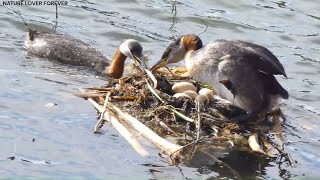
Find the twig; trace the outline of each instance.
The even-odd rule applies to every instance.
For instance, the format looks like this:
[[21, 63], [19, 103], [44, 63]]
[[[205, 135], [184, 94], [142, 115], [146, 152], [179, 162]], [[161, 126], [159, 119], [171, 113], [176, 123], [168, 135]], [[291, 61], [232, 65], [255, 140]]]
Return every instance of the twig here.
[[[109, 98], [111, 94], [110, 92], [106, 95], [104, 103], [103, 110], [100, 115], [99, 121], [97, 122], [95, 126], [94, 133], [97, 133], [102, 126], [104, 122], [105, 121], [104, 116], [106, 112], [106, 108], [109, 101]], [[110, 117], [109, 115], [107, 120], [111, 118]]]
[[165, 101], [157, 94], [153, 88], [146, 79], [147, 86], [150, 91], [160, 102], [165, 103]]
[[175, 24], [176, 14], [177, 16], [177, 10], [176, 6], [177, 2], [176, 0], [172, 0], [172, 9], [171, 13], [175, 14], [174, 15], [172, 19], [172, 25], [170, 26], [170, 30], [172, 30]]
[[197, 125], [197, 132], [196, 141], [198, 141], [200, 136], [201, 127], [201, 123], [200, 108], [200, 103], [198, 102], [194, 103], [196, 104], [197, 116], [198, 116]]
[[164, 108], [169, 110], [173, 112], [173, 113], [177, 115], [183, 119], [190, 122], [194, 122], [194, 120], [177, 111], [174, 107], [170, 105], [166, 105], [165, 107], [164, 105]]
[[[126, 139], [131, 146], [135, 149], [137, 153], [144, 157], [149, 155], [149, 154], [140, 144], [137, 140], [116, 118], [112, 116], [107, 112], [105, 112], [104, 115], [104, 119], [108, 121], [119, 133], [122, 137]], [[88, 98], [88, 101], [93, 104], [93, 105], [101, 114], [104, 110], [103, 107], [102, 107], [96, 102], [91, 98]], [[78, 89], [82, 92], [84, 92], [84, 90], [82, 89]]]
[[221, 123], [228, 123], [226, 122], [230, 120], [228, 119], [219, 112], [218, 110], [214, 109], [214, 112], [212, 113], [216, 113], [217, 116], [220, 116], [218, 118], [211, 115], [207, 113], [201, 113], [201, 114], [203, 118], [207, 118], [211, 120], [217, 122], [215, 121], [219, 121]]
[[[193, 148], [191, 152], [191, 155], [187, 155], [190, 157], [191, 160], [193, 158], [197, 150], [197, 145], [196, 145], [194, 146], [193, 147]], [[190, 153], [189, 152], [189, 154], [190, 154]]]
[[111, 98], [116, 101], [132, 101], [136, 100], [136, 98], [132, 96], [112, 96]]
[[175, 151], [174, 151], [170, 154], [169, 155], [170, 158], [173, 163], [173, 161], [172, 156], [178, 152], [179, 152], [185, 148], [191, 145], [201, 143], [201, 142], [206, 140], [209, 138], [207, 137], [202, 137], [204, 138], [197, 140], [199, 141], [193, 141], [183, 146], [179, 146], [181, 147]]
[[284, 147], [285, 143], [283, 143], [282, 148], [281, 150], [276, 143], [272, 142], [271, 143], [276, 150], [280, 153], [281, 158], [283, 157], [289, 162], [290, 166], [294, 167], [294, 162], [290, 155], [291, 154], [289, 154], [285, 152], [284, 151]]
[[179, 136], [179, 134], [174, 131], [167, 125], [163, 122], [157, 119], [156, 120], [159, 124], [160, 125], [164, 127], [162, 128], [164, 128], [171, 133], [176, 136]]
[[169, 66], [165, 66], [165, 67], [170, 73], [174, 78], [175, 76], [175, 74], [167, 67]]
[[[157, 88], [157, 81], [156, 79], [150, 70], [147, 69], [147, 66], [144, 61], [143, 62], [140, 58], [133, 55], [132, 55], [130, 50], [128, 50], [128, 51], [132, 57], [133, 61], [135, 62], [142, 73], [148, 77], [149, 77], [149, 78], [153, 83], [153, 87], [156, 88]], [[148, 85], [149, 88], [149, 86], [151, 87], [146, 78], [146, 81]], [[153, 89], [152, 87], [151, 89]]]
[[6, 8], [10, 10], [16, 14], [19, 15], [23, 22], [25, 26], [29, 29], [30, 29], [28, 25], [25, 21], [22, 15], [19, 10], [15, 10], [6, 6], [2, 5], [0, 5], [1, 6]]
[[83, 98], [88, 98], [99, 97], [103, 97], [107, 94], [106, 93], [94, 92], [76, 92], [78, 93], [73, 93], [73, 95]]
[[55, 35], [56, 31], [58, 22], [58, 6], [56, 2], [56, 17], [55, 26], [53, 28], [53, 32]]
[[199, 33], [198, 36], [199, 36], [207, 31], [208, 27], [208, 24], [203, 21], [205, 20], [201, 20], [205, 25], [205, 30]]
[[157, 88], [158, 83], [155, 77], [152, 73], [152, 72], [146, 69], [144, 69], [144, 70], [149, 78], [150, 78], [153, 83], [153, 87], [156, 88]]
[[154, 144], [162, 150], [167, 154], [171, 154], [175, 152], [181, 148], [181, 146], [174, 144], [166, 140], [158, 135], [142, 123], [140, 121], [128, 114], [123, 112], [117, 107], [111, 103], [109, 101], [109, 105], [108, 106], [120, 116], [126, 122], [132, 127], [140, 133], [146, 138], [148, 139]]
[[116, 89], [114, 88], [85, 88], [85, 90], [89, 90], [93, 91], [94, 90], [99, 92], [103, 91], [110, 92], [108, 91], [113, 91]]
[[187, 140], [187, 129], [185, 127], [184, 137], [185, 143], [189, 142]]

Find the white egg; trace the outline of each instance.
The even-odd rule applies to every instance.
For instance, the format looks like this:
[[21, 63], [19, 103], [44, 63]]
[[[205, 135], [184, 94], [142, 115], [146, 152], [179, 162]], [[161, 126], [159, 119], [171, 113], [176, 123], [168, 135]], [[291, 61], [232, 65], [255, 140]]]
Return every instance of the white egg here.
[[207, 88], [202, 88], [199, 92], [198, 94], [200, 95], [204, 95], [207, 96], [210, 102], [214, 100], [214, 96], [213, 91]]
[[208, 104], [209, 102], [209, 98], [205, 95], [200, 94], [195, 98], [195, 102], [199, 102], [201, 104]]
[[182, 97], [183, 98], [187, 98], [191, 100], [192, 100], [192, 98], [186, 94], [182, 93], [177, 93], [173, 95], [173, 97], [178, 98]]
[[190, 90], [186, 90], [188, 91], [184, 91], [183, 93], [191, 97], [193, 101], [195, 99], [198, 94], [194, 91]]
[[179, 83], [175, 83], [172, 87], [172, 90], [176, 93], [181, 93], [189, 90], [197, 92], [196, 91], [196, 87], [192, 84], [188, 82], [177, 82]]

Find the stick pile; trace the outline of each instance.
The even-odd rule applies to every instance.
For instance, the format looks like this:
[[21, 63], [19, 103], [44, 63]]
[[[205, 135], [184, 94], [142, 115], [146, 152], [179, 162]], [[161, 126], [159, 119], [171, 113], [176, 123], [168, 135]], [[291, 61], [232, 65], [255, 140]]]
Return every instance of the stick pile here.
[[[225, 155], [232, 151], [237, 150], [255, 154], [258, 156], [276, 156], [276, 151], [281, 155], [285, 154], [278, 145], [272, 142], [272, 138], [268, 135], [272, 128], [269, 123], [263, 123], [254, 121], [250, 121], [240, 124], [230, 122], [229, 119], [245, 113], [240, 109], [235, 107], [230, 103], [219, 99], [212, 103], [208, 104], [197, 104], [185, 98], [173, 98], [172, 85], [178, 81], [182, 81], [181, 77], [169, 73], [165, 75], [158, 75], [148, 79], [144, 76], [134, 74], [121, 79], [120, 81], [112, 80], [104, 87], [83, 89], [77, 95], [87, 99], [99, 112], [101, 116], [95, 127], [95, 132], [98, 132], [102, 127], [105, 121], [109, 122], [131, 145], [141, 156], [148, 156], [149, 154], [130, 131], [135, 130], [159, 148], [162, 152], [170, 157], [173, 163], [180, 161], [186, 162], [190, 161], [199, 154], [205, 154], [206, 158], [213, 160], [228, 168], [222, 161], [218, 159], [217, 154], [212, 154], [216, 149], [223, 150]], [[204, 85], [184, 78], [183, 81], [188, 81], [194, 84], [198, 89]], [[278, 122], [280, 118], [273, 117], [273, 122]], [[166, 137], [176, 140], [174, 142], [169, 142]], [[288, 162], [292, 160], [287, 156]], [[130, 129], [127, 128], [129, 124]]]

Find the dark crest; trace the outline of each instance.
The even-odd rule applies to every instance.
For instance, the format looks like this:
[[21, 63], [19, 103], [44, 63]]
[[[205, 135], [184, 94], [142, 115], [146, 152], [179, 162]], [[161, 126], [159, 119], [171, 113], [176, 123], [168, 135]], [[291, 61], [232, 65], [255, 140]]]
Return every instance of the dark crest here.
[[203, 46], [202, 40], [197, 36], [195, 37], [196, 39], [196, 44], [195, 45], [196, 49], [195, 50], [201, 49]]
[[181, 37], [179, 37], [176, 41], [172, 42], [166, 49], [161, 58], [162, 59], [167, 59], [170, 54], [172, 50], [178, 48], [180, 45]]
[[131, 53], [136, 56], [139, 57], [143, 56], [142, 55], [142, 51], [143, 49], [141, 45], [138, 41], [134, 41], [134, 42], [128, 44], [128, 47]]

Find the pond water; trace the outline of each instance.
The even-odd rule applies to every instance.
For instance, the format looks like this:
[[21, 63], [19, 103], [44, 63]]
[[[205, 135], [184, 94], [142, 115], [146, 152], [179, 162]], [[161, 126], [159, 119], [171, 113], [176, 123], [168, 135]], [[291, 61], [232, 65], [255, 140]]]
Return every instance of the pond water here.
[[[171, 0], [157, 0], [112, 0], [108, 1], [90, 0], [69, 0], [67, 5], [58, 7], [59, 14], [57, 32], [71, 35], [88, 43], [103, 51], [106, 56], [111, 57], [122, 40], [128, 38], [135, 38], [142, 43], [146, 52], [150, 52], [149, 64], [156, 63], [173, 36], [191, 33], [199, 34], [207, 28], [200, 36], [205, 44], [213, 40], [222, 38], [246, 40], [260, 44], [268, 48], [278, 57], [285, 68], [289, 79], [278, 77], [281, 84], [289, 91], [290, 99], [283, 104], [282, 109], [287, 118], [285, 129], [285, 140], [289, 142], [285, 148], [295, 162], [293, 167], [286, 163], [256, 159], [238, 154], [231, 154], [226, 162], [244, 178], [315, 178], [320, 176], [320, 131], [318, 131], [320, 124], [320, 36], [320, 1], [303, 0], [280, 1], [258, 0], [242, 0], [238, 1], [206, 0], [176, 2], [176, 18]], [[148, 149], [153, 155], [147, 158], [140, 157], [117, 132], [108, 125], [104, 127], [104, 134], [96, 135], [92, 133], [96, 118], [96, 112], [90, 103], [72, 95], [81, 87], [102, 86], [106, 82], [89, 71], [67, 66], [28, 54], [23, 47], [26, 29], [20, 17], [7, 8], [0, 7], [0, 85], [0, 173], [2, 178], [86, 178], [157, 179], [161, 178], [180, 179], [187, 178], [198, 179], [232, 177], [227, 174], [204, 167], [170, 166], [157, 155], [158, 151], [152, 144], [144, 142]], [[20, 11], [27, 23], [39, 30], [49, 31], [54, 25], [55, 17], [55, 6], [6, 6]], [[57, 104], [50, 108], [45, 105], [49, 103]]]

